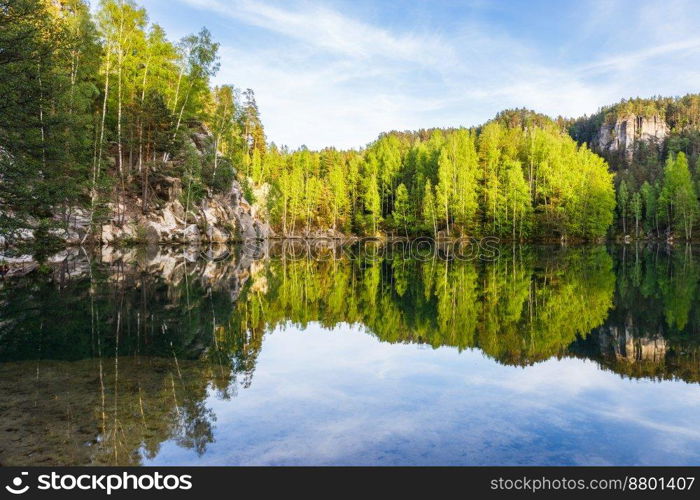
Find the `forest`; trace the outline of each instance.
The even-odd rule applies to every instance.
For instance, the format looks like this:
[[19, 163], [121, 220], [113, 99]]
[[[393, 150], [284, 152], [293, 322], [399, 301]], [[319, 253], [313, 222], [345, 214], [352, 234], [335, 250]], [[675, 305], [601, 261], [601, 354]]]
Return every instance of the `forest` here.
[[700, 212], [698, 197], [700, 186], [700, 94], [689, 94], [678, 98], [661, 97], [625, 99], [611, 106], [604, 107], [595, 114], [564, 122], [571, 136], [580, 143], [594, 144], [601, 126], [610, 125], [626, 117], [655, 118], [665, 123], [668, 133], [662, 142], [637, 141], [627, 157], [622, 151], [598, 153], [604, 156], [615, 176], [617, 207], [613, 233], [629, 235], [636, 238], [643, 236], [664, 239], [674, 236], [680, 239], [691, 240]]
[[[642, 340], [664, 338], [668, 357], [649, 359], [652, 372], [636, 376], [680, 377], [688, 381], [700, 381], [697, 360], [700, 339], [694, 333], [700, 326], [699, 256], [683, 247], [666, 253], [665, 245], [653, 243], [618, 247], [611, 253], [604, 246], [502, 246], [495, 260], [452, 261], [439, 257], [419, 259], [397, 254], [380, 256], [369, 247], [356, 246], [354, 254], [328, 259], [325, 248], [291, 257], [284, 244], [303, 246], [299, 241], [282, 241], [264, 266], [255, 266], [242, 288], [236, 278], [237, 258], [189, 262], [176, 252], [151, 255], [152, 262], [170, 261], [168, 276], [147, 272], [149, 257], [134, 249], [124, 250], [118, 266], [95, 259], [80, 276], [57, 267], [49, 282], [37, 275], [22, 277], [16, 287], [0, 289], [0, 311], [6, 320], [6, 341], [0, 349], [0, 360], [58, 359], [74, 361], [115, 352], [127, 357], [139, 355], [184, 360], [207, 360], [222, 368], [218, 388], [223, 389], [231, 369], [243, 386], [250, 384], [264, 337], [294, 325], [302, 327], [317, 323], [330, 330], [344, 324], [360, 325], [382, 342], [422, 344], [433, 347], [477, 348], [500, 363], [523, 366], [572, 353], [595, 359], [609, 355], [592, 335], [616, 335], [623, 344], [629, 336]], [[633, 357], [621, 360], [615, 371], [640, 367], [646, 360]], [[102, 318], [109, 327], [101, 327], [94, 316]]]
[[[452, 237], [496, 236], [504, 240], [597, 240], [615, 236], [692, 238], [698, 217], [698, 126], [700, 120], [698, 96], [628, 100], [577, 120], [547, 117], [525, 109], [507, 110], [478, 127], [385, 133], [364, 147], [354, 150], [287, 148], [267, 140], [253, 89], [211, 84], [220, 67], [217, 43], [206, 28], [175, 42], [132, 0], [100, 0], [93, 14], [86, 0], [0, 0], [0, 183], [0, 234], [7, 239], [30, 229], [38, 242], [67, 221], [67, 214], [77, 206], [88, 208], [91, 228], [116, 217], [130, 205], [145, 214], [158, 207], [155, 184], [164, 177], [181, 179], [183, 204], [188, 213], [196, 200], [229, 191], [234, 180], [239, 182], [249, 203], [255, 204], [279, 237], [317, 234], [410, 237], [425, 235]], [[639, 144], [631, 162], [596, 151], [592, 144], [601, 123], [629, 113], [658, 115], [671, 124], [672, 134], [660, 149]], [[205, 153], [194, 149], [188, 136], [203, 129], [214, 145]]]
[[[154, 178], [171, 175], [182, 180], [188, 200], [203, 196], [208, 192], [223, 192], [230, 188], [235, 166], [240, 170], [257, 149], [265, 147], [253, 90], [242, 91], [229, 85], [212, 87], [210, 79], [219, 69], [218, 45], [206, 28], [172, 43], [159, 25], [149, 22], [146, 11], [131, 0], [100, 0], [94, 16], [85, 0], [0, 0], [0, 96], [0, 167], [3, 173], [0, 194], [0, 226], [6, 235], [29, 227], [40, 240], [76, 204], [90, 209], [91, 224], [111, 216], [115, 206], [137, 203], [145, 214], [152, 208]], [[190, 142], [183, 140], [195, 129], [204, 127], [212, 134], [218, 154], [199, 155]]]
[[580, 146], [547, 118], [524, 110], [502, 112], [493, 120], [479, 128], [439, 129], [384, 134], [361, 151], [338, 151], [331, 149], [313, 152], [303, 148], [292, 153], [271, 148], [253, 176], [253, 182], [268, 181], [273, 186], [268, 204], [272, 223], [285, 234], [318, 227], [365, 235], [387, 232], [397, 235], [431, 234], [450, 236], [494, 236], [515, 240], [554, 236], [593, 239], [603, 237], [612, 222], [615, 199], [612, 177], [604, 161], [585, 146]]

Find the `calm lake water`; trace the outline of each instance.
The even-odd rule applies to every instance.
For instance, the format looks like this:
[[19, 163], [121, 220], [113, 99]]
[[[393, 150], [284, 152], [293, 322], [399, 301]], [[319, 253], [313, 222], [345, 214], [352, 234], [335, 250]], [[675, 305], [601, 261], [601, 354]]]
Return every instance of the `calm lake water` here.
[[0, 282], [0, 465], [94, 464], [173, 465], [243, 464], [496, 465], [700, 464], [700, 249], [629, 245], [625, 247], [506, 247], [493, 259], [464, 261], [442, 254], [418, 259], [399, 252], [335, 249], [313, 250], [217, 248], [209, 251], [150, 249], [75, 251], [55, 256], [36, 273]]

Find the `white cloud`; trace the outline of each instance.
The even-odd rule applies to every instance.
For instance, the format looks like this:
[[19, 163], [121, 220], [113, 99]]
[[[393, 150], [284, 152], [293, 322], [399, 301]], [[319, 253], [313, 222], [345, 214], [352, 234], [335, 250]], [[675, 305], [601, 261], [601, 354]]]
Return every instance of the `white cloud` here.
[[376, 57], [384, 58], [389, 54], [391, 58], [428, 64], [453, 56], [451, 47], [435, 37], [414, 34], [396, 35], [388, 31], [356, 20], [320, 5], [309, 4], [303, 9], [290, 10], [272, 6], [259, 1], [241, 0], [226, 3], [218, 0], [184, 0], [187, 4], [216, 11], [220, 14], [266, 30], [272, 31], [306, 43], [312, 47], [357, 59]]
[[572, 23], [565, 39], [552, 41], [549, 47], [540, 40], [546, 33], [516, 36], [506, 27], [465, 19], [448, 29], [426, 28], [431, 24], [417, 19], [399, 31], [378, 21], [344, 13], [314, 2], [288, 2], [275, 4], [246, 0], [180, 0], [184, 4], [216, 14], [219, 23], [230, 24], [231, 32], [243, 28], [256, 32], [255, 42], [242, 47], [222, 39], [222, 70], [217, 80], [255, 89], [269, 140], [295, 147], [304, 144], [316, 148], [328, 145], [359, 148], [385, 130], [480, 124], [504, 108], [525, 106], [551, 115], [578, 116], [628, 96], [685, 93], [700, 87], [700, 73], [694, 69], [700, 61], [700, 42], [695, 29], [697, 19], [690, 3], [680, 0], [654, 4], [590, 2], [570, 12], [568, 21], [562, 14], [560, 23]]
[[475, 465], [618, 464], [655, 465], [697, 462], [700, 433], [693, 425], [700, 402], [696, 384], [673, 381], [631, 380], [601, 369], [596, 362], [568, 358], [548, 360], [525, 368], [500, 365], [475, 349], [461, 351], [447, 347], [419, 350], [416, 345], [381, 343], [362, 327], [340, 324], [331, 330], [313, 322], [301, 328], [290, 325], [279, 327], [265, 336], [251, 387], [240, 390], [234, 400], [218, 400], [212, 393], [205, 403], [217, 417], [215, 439], [204, 456], [195, 458], [193, 451], [179, 448], [172, 442], [164, 444], [153, 465], [178, 463], [271, 465], [366, 464], [470, 464]]

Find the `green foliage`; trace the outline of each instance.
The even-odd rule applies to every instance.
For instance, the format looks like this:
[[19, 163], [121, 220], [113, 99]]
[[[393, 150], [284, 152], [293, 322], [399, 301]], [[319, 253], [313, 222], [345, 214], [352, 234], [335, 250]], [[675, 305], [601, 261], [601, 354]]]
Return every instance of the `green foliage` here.
[[379, 219], [381, 216], [381, 201], [376, 173], [372, 173], [368, 178], [365, 187], [363, 199], [364, 207], [365, 211], [372, 222], [372, 235], [377, 234], [377, 226]]
[[671, 229], [675, 231], [681, 231], [682, 236], [688, 240], [692, 237], [692, 231], [700, 209], [694, 184], [691, 177], [686, 156], [682, 152], [675, 156], [671, 156], [667, 159], [665, 168], [662, 188], [659, 195], [659, 209], [665, 216]]
[[629, 209], [629, 191], [627, 183], [625, 180], [622, 180], [619, 186], [617, 193], [617, 205], [621, 222], [622, 220], [623, 233], [626, 234], [626, 222]]
[[554, 124], [538, 115], [516, 112], [502, 115], [479, 130], [456, 129], [384, 134], [362, 151], [310, 151], [305, 148], [291, 152], [279, 152], [263, 161], [261, 181], [275, 187], [270, 209], [272, 224], [285, 233], [303, 228], [335, 228], [338, 221], [353, 220], [355, 232], [373, 235], [382, 230], [400, 230], [405, 234], [436, 233], [441, 230], [450, 235], [494, 235], [509, 239], [564, 237], [594, 239], [604, 236], [613, 219], [615, 199], [611, 176], [604, 161], [585, 147], [579, 147]]
[[408, 236], [408, 226], [414, 223], [414, 219], [411, 214], [409, 203], [408, 191], [405, 185], [402, 182], [397, 188], [395, 201], [394, 205], [393, 216], [394, 223], [397, 229], [402, 229]]
[[[0, 226], [3, 233], [57, 219], [66, 206], [77, 203], [89, 206], [93, 223], [99, 223], [109, 203], [140, 204], [144, 214], [158, 203], [155, 182], [164, 176], [180, 175], [187, 208], [207, 194], [228, 192], [236, 174], [250, 203], [260, 187], [272, 225], [284, 234], [335, 229], [373, 235], [390, 230], [412, 236], [443, 231], [450, 236], [495, 236], [511, 240], [560, 238], [597, 239], [604, 236], [612, 222], [616, 199], [606, 163], [583, 144], [578, 146], [563, 130], [567, 125], [578, 139], [588, 125], [549, 118], [525, 109], [503, 111], [483, 126], [472, 129], [440, 129], [384, 133], [362, 150], [289, 151], [267, 143], [254, 92], [224, 85], [211, 88], [210, 81], [219, 69], [218, 45], [205, 27], [174, 44], [157, 24], [149, 24], [146, 11], [132, 0], [100, 0], [93, 17], [85, 1], [0, 0], [3, 15], [0, 36], [0, 90], [7, 104], [0, 108], [0, 162], [3, 169], [3, 189], [0, 195]], [[660, 113], [676, 130], [685, 131], [698, 123], [698, 100], [691, 96], [678, 100], [630, 101], [600, 112], [605, 115], [628, 113]], [[692, 189], [673, 189], [673, 222], [689, 235], [696, 218]], [[671, 147], [695, 159], [693, 136], [683, 131]], [[628, 183], [629, 197], [641, 190], [639, 179], [631, 174], [620, 181]], [[618, 199], [623, 228], [627, 221], [629, 199]], [[645, 207], [651, 207], [650, 190], [641, 195]], [[652, 209], [646, 208], [643, 222], [647, 225]]]
[[185, 149], [181, 160], [182, 168], [183, 191], [181, 195], [181, 202], [185, 209], [186, 213], [204, 197], [206, 193], [205, 187], [201, 180], [202, 178], [202, 159], [199, 153], [193, 144], [188, 144]]
[[642, 198], [640, 193], [636, 191], [633, 195], [630, 202], [630, 210], [631, 214], [634, 218], [635, 222], [635, 236], [638, 237], [639, 235], [639, 224], [642, 214]]
[[596, 113], [590, 116], [585, 116], [572, 122], [569, 126], [570, 133], [576, 140], [582, 143], [592, 143], [602, 123], [612, 124], [620, 118], [631, 116], [650, 118], [656, 117], [667, 122], [672, 130], [679, 133], [684, 130], [700, 127], [700, 94], [689, 94], [682, 97], [662, 97], [622, 99], [619, 103], [603, 107]]
[[83, 1], [75, 0], [55, 4], [39, 0], [1, 0], [0, 5], [0, 111], [0, 170], [3, 174], [0, 196], [0, 233], [8, 234], [22, 227], [42, 231], [48, 226], [58, 226], [60, 221], [53, 218], [54, 212], [61, 212], [67, 203], [83, 197], [86, 183], [86, 166], [90, 159], [92, 125], [90, 115], [92, 100], [96, 93], [93, 78], [99, 52], [94, 27], [91, 23], [87, 6]]
[[248, 180], [244, 179], [241, 184], [242, 186], [244, 199], [250, 204], [254, 204], [256, 200], [253, 188]]
[[[635, 141], [631, 151], [601, 151], [617, 175], [617, 189], [625, 188], [627, 193], [618, 193], [618, 225], [626, 232], [627, 218], [633, 215], [629, 206], [619, 203], [621, 195], [627, 194], [629, 204], [637, 191], [641, 195], [643, 208], [641, 222], [648, 236], [661, 236], [672, 233], [689, 240], [692, 236], [692, 230], [697, 218], [692, 190], [685, 190], [675, 193], [675, 188], [669, 185], [666, 189], [663, 200], [659, 199], [669, 174], [674, 175], [673, 170], [667, 171], [668, 163], [682, 153], [690, 165], [697, 165], [700, 158], [700, 94], [689, 94], [682, 97], [655, 97], [648, 99], [630, 99], [604, 108], [590, 117], [586, 116], [569, 123], [569, 133], [580, 143], [595, 144], [603, 125], [610, 127], [619, 120], [633, 118], [660, 121], [667, 127], [668, 132], [663, 142], [646, 139]], [[686, 215], [679, 215], [673, 209], [675, 202], [669, 198], [677, 194], [685, 198], [682, 211]], [[700, 180], [699, 173], [696, 168], [689, 171], [696, 195]], [[668, 179], [672, 185], [677, 181]]]
[[430, 179], [427, 179], [425, 183], [424, 192], [422, 202], [422, 211], [421, 213], [425, 226], [432, 228], [434, 236], [437, 232], [437, 212], [434, 191]]
[[208, 156], [207, 160], [202, 170], [202, 182], [214, 193], [226, 193], [230, 190], [235, 177], [235, 170], [228, 158], [219, 158], [215, 161], [217, 165], [214, 169], [214, 161]]
[[[94, 224], [111, 215], [108, 205], [139, 205], [145, 214], [158, 203], [155, 183], [164, 176], [180, 175], [187, 204], [194, 203], [208, 193], [228, 192], [237, 171], [244, 171], [252, 156], [260, 164], [267, 148], [251, 90], [246, 91], [243, 105], [235, 88], [229, 85], [210, 89], [210, 80], [219, 69], [218, 46], [206, 28], [173, 44], [160, 26], [148, 23], [147, 12], [132, 0], [101, 0], [92, 16], [86, 0], [0, 0], [0, 90], [4, 98], [0, 110], [0, 166], [3, 172], [3, 188], [0, 192], [0, 232], [9, 233], [25, 227], [38, 230], [47, 224], [59, 226], [64, 212], [77, 205], [88, 206]], [[243, 130], [241, 124], [255, 121], [254, 131]], [[193, 158], [192, 141], [200, 154], [200, 159]]]
[[549, 255], [511, 252], [503, 248], [502, 258], [486, 263], [477, 260], [473, 262], [404, 259], [398, 256], [352, 259], [271, 259], [264, 275], [256, 277], [266, 282], [266, 293], [244, 296], [236, 306], [236, 318], [249, 318], [251, 310], [258, 307], [266, 312], [252, 328], [257, 332], [272, 331], [278, 325], [290, 322], [303, 326], [317, 320], [329, 327], [341, 323], [360, 323], [381, 341], [423, 343], [434, 347], [451, 346], [463, 349], [476, 347], [503, 363], [525, 365], [562, 353], [579, 335], [583, 336], [602, 324], [611, 308], [615, 281], [611, 258], [603, 248], [591, 249], [580, 248]]
[[641, 193], [644, 210], [644, 227], [647, 232], [658, 231], [658, 226], [657, 195], [655, 187], [645, 181], [641, 188]]

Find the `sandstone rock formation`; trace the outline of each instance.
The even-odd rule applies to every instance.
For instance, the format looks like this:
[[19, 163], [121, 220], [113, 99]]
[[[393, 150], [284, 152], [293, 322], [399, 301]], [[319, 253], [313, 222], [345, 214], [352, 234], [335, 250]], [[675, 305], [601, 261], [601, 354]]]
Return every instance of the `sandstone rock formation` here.
[[594, 146], [597, 151], [604, 153], [622, 153], [627, 160], [631, 160], [636, 143], [645, 142], [659, 147], [670, 132], [669, 126], [664, 119], [656, 115], [648, 117], [633, 115], [628, 115], [623, 117], [619, 117], [613, 122], [606, 122], [601, 125], [595, 140]]
[[[242, 185], [234, 179], [228, 192], [215, 194], [210, 191], [199, 201], [184, 207], [182, 182], [179, 178], [155, 172], [149, 182], [149, 189], [153, 198], [144, 214], [142, 199], [134, 196], [105, 204], [106, 216], [101, 216], [102, 223], [91, 228], [92, 217], [88, 209], [80, 207], [56, 207], [54, 219], [63, 227], [50, 230], [51, 234], [69, 246], [92, 242], [107, 245], [130, 243], [170, 244], [224, 243], [266, 239], [273, 234], [269, 226], [264, 220], [266, 216], [264, 209], [255, 205], [251, 206], [244, 198]], [[191, 133], [190, 140], [195, 149], [200, 155], [211, 154], [213, 140], [209, 131], [202, 125]], [[30, 229], [21, 229], [12, 234], [12, 243], [34, 240], [34, 232]], [[8, 245], [3, 237], [0, 241], [0, 250]], [[178, 162], [170, 160], [167, 165], [172, 168]]]
[[660, 363], [664, 361], [667, 350], [667, 343], [663, 335], [659, 333], [655, 334], [644, 333], [630, 323], [623, 328], [612, 326], [600, 329], [599, 334], [601, 353], [612, 356], [618, 360], [624, 360], [631, 363], [645, 361]]
[[271, 233], [268, 225], [253, 215], [250, 205], [242, 198], [240, 185], [235, 180], [229, 194], [209, 196], [190, 208], [187, 214], [179, 199], [168, 199], [161, 208], [155, 209], [146, 214], [142, 214], [136, 209], [110, 207], [113, 217], [101, 227], [97, 237], [102, 244], [111, 244], [127, 242], [158, 244], [173, 244], [202, 242], [211, 243], [220, 243], [267, 239]]

